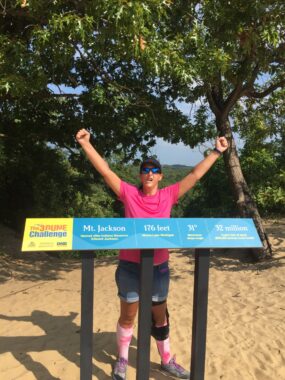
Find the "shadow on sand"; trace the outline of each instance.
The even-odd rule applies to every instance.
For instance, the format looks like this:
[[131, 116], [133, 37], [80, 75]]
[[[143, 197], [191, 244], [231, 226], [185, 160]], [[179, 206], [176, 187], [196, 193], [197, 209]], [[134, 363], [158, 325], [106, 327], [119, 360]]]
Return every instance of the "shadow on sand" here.
[[[80, 354], [79, 350], [80, 344], [80, 327], [73, 321], [77, 317], [77, 313], [71, 312], [66, 316], [56, 316], [40, 310], [34, 310], [30, 316], [9, 316], [0, 314], [0, 319], [13, 322], [17, 321], [31, 323], [42, 330], [45, 334], [38, 336], [18, 336], [0, 337], [0, 355], [8, 352], [13, 355], [15, 359], [38, 379], [45, 380], [63, 380], [53, 376], [47, 367], [32, 357], [32, 354], [47, 351], [56, 351], [64, 358], [71, 363], [73, 363], [79, 368], [80, 366]], [[110, 368], [107, 373], [93, 362], [93, 367], [92, 372], [96, 379], [101, 380], [110, 379], [110, 374], [116, 355], [116, 336], [115, 332], [104, 332], [98, 331], [93, 333], [93, 357], [98, 363], [102, 363]], [[129, 363], [130, 367], [136, 367], [136, 340], [134, 336], [130, 346]], [[159, 371], [159, 365], [151, 361], [151, 374], [155, 379], [160, 380], [166, 379], [165, 375]], [[78, 375], [73, 378], [79, 378], [79, 369]]]

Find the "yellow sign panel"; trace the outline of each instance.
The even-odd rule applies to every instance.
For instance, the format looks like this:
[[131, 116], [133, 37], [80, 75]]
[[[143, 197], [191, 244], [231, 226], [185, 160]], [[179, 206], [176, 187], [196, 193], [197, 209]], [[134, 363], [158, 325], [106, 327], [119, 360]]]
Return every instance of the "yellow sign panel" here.
[[73, 218], [34, 218], [32, 219], [26, 219], [26, 222], [22, 247], [22, 251], [51, 251], [72, 250], [73, 228]]

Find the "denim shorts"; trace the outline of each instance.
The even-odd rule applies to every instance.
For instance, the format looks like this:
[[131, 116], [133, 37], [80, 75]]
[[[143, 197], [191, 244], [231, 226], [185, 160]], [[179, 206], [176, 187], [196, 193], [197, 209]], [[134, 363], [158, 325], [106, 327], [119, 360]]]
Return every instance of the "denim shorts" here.
[[[124, 301], [128, 303], [132, 303], [139, 300], [140, 276], [140, 264], [123, 260], [120, 260], [118, 266], [116, 270], [115, 277], [118, 290], [118, 296]], [[155, 265], [153, 268], [153, 279], [152, 302], [160, 302], [166, 300], [168, 294], [169, 286], [169, 281], [170, 277], [169, 272], [168, 262], [167, 261], [159, 265]]]

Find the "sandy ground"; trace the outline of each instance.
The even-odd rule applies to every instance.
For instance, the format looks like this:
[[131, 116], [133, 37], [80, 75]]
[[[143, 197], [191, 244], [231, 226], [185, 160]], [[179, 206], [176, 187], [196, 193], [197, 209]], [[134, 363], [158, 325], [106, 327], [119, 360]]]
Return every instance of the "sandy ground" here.
[[[0, 227], [0, 380], [30, 380], [34, 379], [47, 380], [76, 380], [80, 378], [79, 362], [81, 269], [80, 261], [59, 258], [43, 253], [20, 253], [20, 240], [8, 229]], [[285, 380], [285, 220], [267, 220], [267, 230], [275, 250], [274, 258], [261, 263], [251, 263], [246, 256], [230, 251], [213, 254], [211, 258], [208, 313], [207, 346], [205, 380]], [[116, 355], [115, 328], [119, 311], [119, 306], [114, 278], [114, 274], [117, 262], [116, 258], [100, 259], [95, 262], [93, 379], [105, 380], [110, 379], [112, 366]], [[176, 251], [171, 254], [171, 285], [169, 299], [169, 306], [171, 322], [171, 342], [172, 352], [176, 354], [178, 363], [190, 367], [190, 356], [192, 321], [193, 285], [194, 262], [193, 251]], [[151, 343], [151, 368], [150, 379], [162, 380], [167, 378], [159, 370], [159, 359], [154, 341]], [[136, 380], [136, 332], [130, 346], [130, 365], [128, 371], [128, 380]]]

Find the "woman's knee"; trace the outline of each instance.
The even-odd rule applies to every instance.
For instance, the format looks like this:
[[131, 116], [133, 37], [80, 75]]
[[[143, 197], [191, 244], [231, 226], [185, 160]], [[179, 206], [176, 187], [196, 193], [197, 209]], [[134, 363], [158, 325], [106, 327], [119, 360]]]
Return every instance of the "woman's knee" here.
[[152, 318], [153, 322], [157, 325], [162, 325], [166, 323], [167, 319], [167, 306], [166, 301], [161, 301], [163, 302], [153, 302], [152, 307]]
[[132, 303], [127, 303], [123, 301], [121, 301], [121, 311], [119, 320], [119, 324], [123, 327], [127, 328], [133, 326], [136, 316], [138, 307], [138, 302]]

